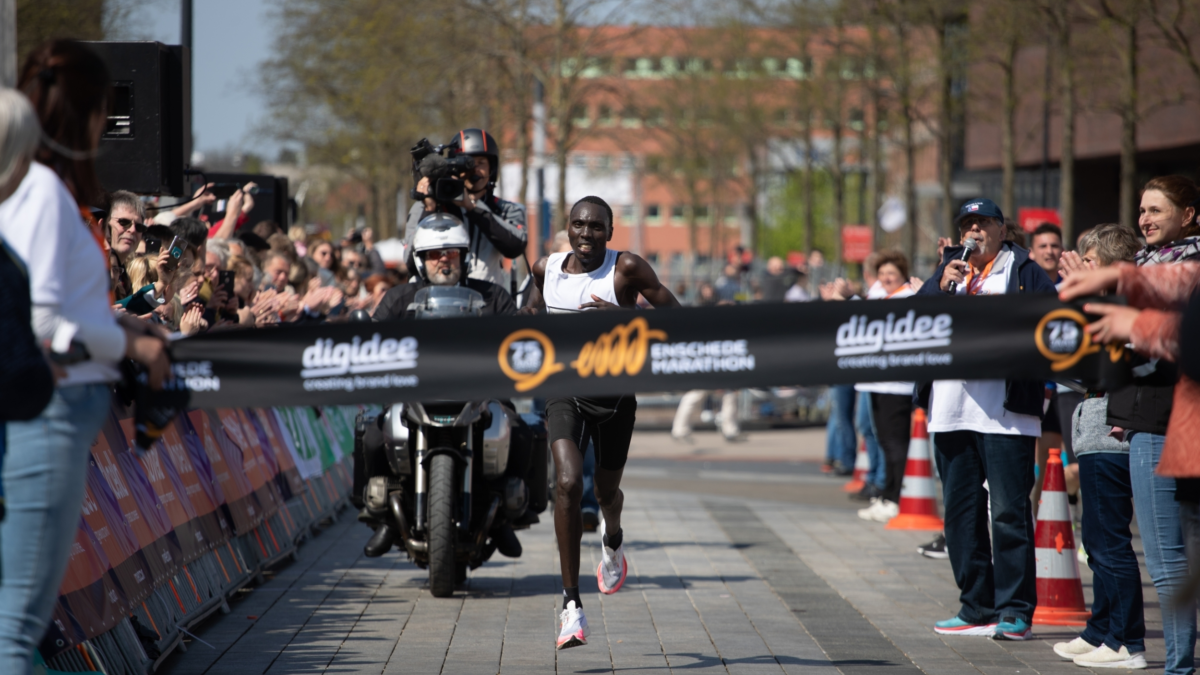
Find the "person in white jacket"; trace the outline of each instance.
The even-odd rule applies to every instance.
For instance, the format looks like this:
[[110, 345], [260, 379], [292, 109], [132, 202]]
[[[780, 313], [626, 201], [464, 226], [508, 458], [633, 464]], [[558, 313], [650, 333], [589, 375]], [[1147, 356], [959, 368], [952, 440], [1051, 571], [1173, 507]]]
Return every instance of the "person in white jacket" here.
[[103, 61], [80, 42], [57, 40], [34, 49], [21, 70], [20, 91], [0, 90], [0, 147], [35, 139], [28, 170], [10, 197], [0, 205], [0, 235], [26, 265], [30, 285], [34, 333], [61, 366], [54, 396], [37, 419], [7, 424], [2, 478], [6, 496], [6, 515], [0, 529], [0, 673], [24, 674], [31, 671], [35, 650], [45, 631], [70, 554], [83, 499], [89, 449], [109, 410], [112, 384], [119, 378], [118, 361], [129, 357], [147, 366], [152, 385], [158, 387], [170, 368], [163, 339], [131, 316], [118, 320], [112, 309], [106, 251], [95, 231], [83, 220], [80, 204], [95, 200], [97, 182], [91, 162], [104, 127], [109, 85]]

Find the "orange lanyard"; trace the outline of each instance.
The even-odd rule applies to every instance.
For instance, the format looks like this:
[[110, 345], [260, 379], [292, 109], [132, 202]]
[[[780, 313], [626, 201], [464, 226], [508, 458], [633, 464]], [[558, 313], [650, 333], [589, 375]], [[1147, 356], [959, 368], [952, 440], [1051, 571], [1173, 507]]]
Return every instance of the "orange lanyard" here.
[[888, 294], [885, 299], [890, 298], [903, 291], [907, 288], [910, 288], [910, 285], [906, 283], [893, 292]]
[[981, 288], [984, 281], [990, 274], [996, 258], [993, 258], [978, 275], [974, 274], [974, 268], [969, 266], [969, 271], [966, 279], [967, 291], [967, 295], [974, 295], [978, 293]]

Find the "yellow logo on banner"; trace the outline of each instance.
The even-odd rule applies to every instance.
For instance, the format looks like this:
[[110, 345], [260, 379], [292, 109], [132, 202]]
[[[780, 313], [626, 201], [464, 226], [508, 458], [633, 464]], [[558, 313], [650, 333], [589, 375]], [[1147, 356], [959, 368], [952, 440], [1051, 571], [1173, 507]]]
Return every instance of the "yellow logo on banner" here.
[[499, 364], [505, 375], [514, 380], [516, 391], [526, 392], [540, 385], [551, 375], [563, 370], [564, 366], [556, 361], [555, 349], [551, 340], [542, 332], [531, 329], [523, 329], [510, 334], [500, 345], [498, 356]]
[[1041, 354], [1051, 361], [1051, 369], [1055, 372], [1060, 372], [1077, 364], [1083, 357], [1099, 351], [1100, 347], [1092, 343], [1090, 337], [1084, 329], [1087, 321], [1083, 314], [1075, 310], [1064, 308], [1050, 311], [1040, 320], [1035, 333], [1035, 342]]
[[578, 359], [570, 364], [581, 377], [629, 374], [634, 375], [639, 373], [644, 364], [648, 353], [649, 340], [654, 339], [664, 342], [667, 338], [665, 331], [649, 329], [647, 321], [644, 317], [639, 317], [626, 324], [618, 326], [591, 342], [586, 343], [581, 351]]

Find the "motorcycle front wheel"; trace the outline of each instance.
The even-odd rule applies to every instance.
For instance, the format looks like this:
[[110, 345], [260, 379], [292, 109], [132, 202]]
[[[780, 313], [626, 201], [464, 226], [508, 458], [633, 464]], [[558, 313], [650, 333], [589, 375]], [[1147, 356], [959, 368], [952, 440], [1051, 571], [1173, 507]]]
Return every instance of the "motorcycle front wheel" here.
[[453, 458], [445, 453], [431, 457], [428, 482], [429, 570], [431, 594], [435, 597], [449, 597], [453, 595], [457, 577], [455, 544], [456, 540], [454, 512], [456, 503], [455, 490], [456, 465]]

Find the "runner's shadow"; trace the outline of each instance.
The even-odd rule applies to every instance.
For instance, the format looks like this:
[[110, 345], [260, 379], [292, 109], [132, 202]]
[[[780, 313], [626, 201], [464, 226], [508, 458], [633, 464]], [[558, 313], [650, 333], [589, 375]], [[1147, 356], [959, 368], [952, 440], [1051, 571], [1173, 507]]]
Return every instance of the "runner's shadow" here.
[[[641, 666], [625, 668], [580, 670], [575, 672], [590, 674], [617, 672], [624, 670], [684, 670], [718, 668], [743, 665], [784, 665], [834, 669], [841, 666], [883, 666], [894, 665], [888, 661], [868, 659], [856, 660], [828, 661], [811, 659], [805, 659], [784, 655], [765, 655], [728, 659], [723, 659], [717, 656], [697, 653], [670, 653], [665, 656], [672, 661], [670, 666]], [[694, 659], [689, 663], [676, 663], [675, 659]], [[644, 655], [651, 657], [659, 657], [660, 653]]]
[[632, 587], [650, 585], [665, 589], [689, 589], [698, 583], [712, 583], [719, 584], [755, 580], [759, 577], [745, 576], [683, 576], [663, 575], [657, 576], [635, 575], [631, 572], [626, 583]]

